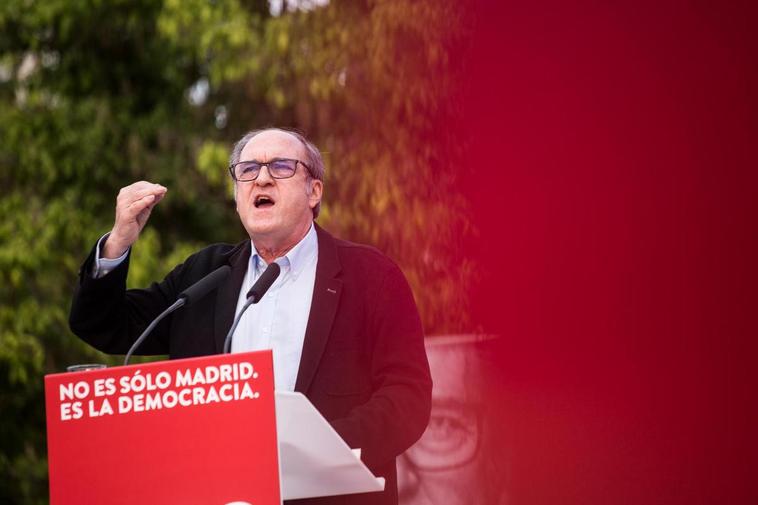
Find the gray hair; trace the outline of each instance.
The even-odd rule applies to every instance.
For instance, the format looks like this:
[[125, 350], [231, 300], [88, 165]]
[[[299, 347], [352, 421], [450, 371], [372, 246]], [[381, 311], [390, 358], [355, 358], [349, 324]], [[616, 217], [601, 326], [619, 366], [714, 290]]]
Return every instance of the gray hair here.
[[[325, 171], [324, 163], [319, 149], [302, 134], [298, 131], [293, 129], [274, 127], [253, 130], [245, 134], [233, 147], [230, 157], [230, 167], [240, 161], [241, 154], [244, 148], [250, 140], [260, 133], [271, 130], [276, 130], [288, 133], [301, 142], [305, 149], [306, 153], [306, 160], [304, 160], [307, 170], [307, 183], [315, 179], [323, 182]], [[320, 200], [313, 209], [313, 215], [314, 219], [319, 215], [321, 204]], [[235, 185], [235, 200], [236, 198], [236, 183]]]

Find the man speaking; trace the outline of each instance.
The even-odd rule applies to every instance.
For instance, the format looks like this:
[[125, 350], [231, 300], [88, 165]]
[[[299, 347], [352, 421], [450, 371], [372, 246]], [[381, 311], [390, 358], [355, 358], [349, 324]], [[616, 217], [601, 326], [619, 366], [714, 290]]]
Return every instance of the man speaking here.
[[282, 272], [255, 309], [245, 312], [232, 336], [232, 353], [273, 348], [276, 389], [303, 392], [351, 448], [362, 448], [362, 459], [375, 475], [387, 478], [384, 492], [306, 500], [301, 503], [346, 504], [397, 504], [395, 458], [419, 438], [429, 420], [431, 383], [419, 315], [406, 279], [393, 262], [373, 248], [336, 239], [313, 222], [321, 207], [324, 167], [319, 150], [299, 133], [277, 129], [251, 131], [234, 146], [229, 170], [234, 181], [237, 212], [250, 238], [236, 245], [216, 244], [195, 253], [160, 281], [145, 289], [126, 290], [126, 281], [131, 250], [154, 208], [168, 192], [162, 185], [142, 181], [123, 188], [117, 197], [114, 229], [99, 240], [81, 269], [69, 319], [72, 332], [103, 352], [125, 354], [148, 324], [175, 301], [180, 292], [223, 264], [232, 268], [229, 278], [216, 290], [194, 303], [192, 309], [178, 310], [159, 323], [154, 332], [140, 345], [137, 354], [169, 354], [173, 359], [220, 353], [236, 313], [243, 307], [248, 291], [270, 263], [279, 263]]

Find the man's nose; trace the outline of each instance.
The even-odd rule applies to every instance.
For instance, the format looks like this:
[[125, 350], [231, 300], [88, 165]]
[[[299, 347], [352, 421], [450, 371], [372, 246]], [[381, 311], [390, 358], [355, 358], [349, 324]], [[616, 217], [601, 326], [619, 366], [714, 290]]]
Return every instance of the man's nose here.
[[273, 184], [275, 179], [271, 175], [268, 164], [262, 164], [261, 168], [257, 178], [255, 180], [255, 184], [263, 186]]

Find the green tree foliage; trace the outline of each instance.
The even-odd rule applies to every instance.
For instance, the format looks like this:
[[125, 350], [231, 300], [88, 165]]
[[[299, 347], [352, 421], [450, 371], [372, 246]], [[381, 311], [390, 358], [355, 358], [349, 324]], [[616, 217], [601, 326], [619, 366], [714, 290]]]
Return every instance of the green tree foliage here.
[[0, 4], [0, 355], [0, 503], [46, 503], [47, 494], [42, 376], [78, 362], [119, 363], [82, 343], [68, 331], [67, 315], [79, 265], [94, 241], [112, 225], [115, 196], [120, 187], [141, 179], [162, 183], [170, 189], [135, 247], [129, 283], [139, 287], [157, 279], [204, 243], [241, 241], [246, 236], [235, 214], [226, 167], [229, 148], [248, 129], [269, 125], [298, 126], [323, 149], [327, 165], [325, 201], [320, 222], [341, 237], [378, 246], [399, 263], [411, 281], [428, 333], [468, 329], [464, 303], [454, 294], [473, 274], [460, 250], [469, 230], [463, 203], [454, 190], [458, 141], [438, 125], [454, 119], [453, 95], [459, 63], [450, 59], [450, 47], [466, 40], [454, 3], [425, 0], [334, 1], [325, 6], [299, 9], [286, 2], [283, 14], [273, 16], [265, 0], [6, 0]]

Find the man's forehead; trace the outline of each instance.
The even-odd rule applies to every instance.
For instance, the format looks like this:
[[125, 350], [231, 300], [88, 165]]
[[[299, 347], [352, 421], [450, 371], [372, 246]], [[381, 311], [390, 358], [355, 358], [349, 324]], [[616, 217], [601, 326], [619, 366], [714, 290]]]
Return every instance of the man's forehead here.
[[472, 388], [477, 388], [477, 377], [476, 357], [473, 347], [466, 345], [444, 345], [440, 346], [427, 346], [427, 352], [431, 373], [434, 383], [434, 397], [466, 397]]
[[252, 160], [265, 161], [272, 158], [279, 157], [303, 159], [304, 153], [304, 147], [299, 139], [289, 132], [273, 129], [260, 132], [247, 142], [241, 153], [241, 160]]

